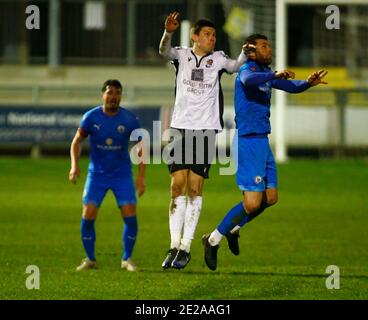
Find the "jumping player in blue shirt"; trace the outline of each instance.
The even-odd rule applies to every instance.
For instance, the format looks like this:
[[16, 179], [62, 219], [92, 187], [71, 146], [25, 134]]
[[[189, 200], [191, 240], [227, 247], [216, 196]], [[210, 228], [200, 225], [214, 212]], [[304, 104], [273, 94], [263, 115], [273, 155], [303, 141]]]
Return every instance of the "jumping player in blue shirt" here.
[[[95, 247], [96, 234], [95, 229], [95, 222], [99, 208], [108, 190], [111, 189], [114, 194], [123, 219], [125, 224], [122, 239], [124, 250], [121, 263], [121, 268], [131, 271], [137, 271], [138, 268], [131, 258], [137, 234], [136, 199], [132, 173], [131, 162], [128, 148], [131, 134], [135, 130], [140, 128], [139, 121], [134, 114], [120, 106], [122, 91], [122, 84], [117, 80], [107, 80], [102, 87], [102, 97], [103, 105], [94, 108], [85, 113], [71, 145], [70, 153], [71, 157], [71, 169], [69, 175], [69, 179], [72, 183], [76, 183], [76, 178], [80, 176], [79, 160], [81, 151], [81, 146], [83, 139], [89, 136], [90, 146], [90, 162], [83, 194], [83, 211], [80, 229], [82, 242], [87, 256], [77, 268], [77, 271], [96, 268]], [[145, 192], [144, 177], [145, 164], [141, 161], [139, 165], [139, 171], [136, 183], [138, 197]], [[138, 149], [138, 156], [142, 159], [142, 148]]]
[[211, 270], [216, 270], [217, 264], [217, 253], [221, 239], [226, 236], [230, 250], [235, 255], [239, 254], [238, 238], [240, 228], [264, 211], [268, 207], [273, 205], [278, 201], [277, 184], [277, 174], [275, 160], [269, 145], [268, 135], [271, 131], [270, 122], [270, 104], [272, 88], [283, 90], [290, 93], [299, 93], [319, 84], [328, 84], [322, 80], [328, 72], [323, 70], [317, 71], [308, 76], [307, 81], [294, 80], [295, 73], [289, 70], [273, 72], [269, 67], [272, 60], [272, 49], [266, 36], [259, 34], [253, 34], [246, 39], [247, 61], [239, 70], [235, 83], [235, 119], [237, 131], [233, 144], [233, 153], [238, 155], [238, 163], [236, 177], [236, 181], [243, 194], [243, 200], [230, 210], [217, 228], [210, 234], [205, 234], [202, 238], [204, 249], [205, 262]]

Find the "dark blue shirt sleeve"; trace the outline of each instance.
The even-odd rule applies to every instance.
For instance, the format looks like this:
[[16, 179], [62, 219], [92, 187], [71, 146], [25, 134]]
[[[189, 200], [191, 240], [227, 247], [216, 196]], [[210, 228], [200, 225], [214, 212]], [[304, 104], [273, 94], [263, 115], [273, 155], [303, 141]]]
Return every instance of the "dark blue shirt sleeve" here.
[[272, 86], [273, 88], [282, 90], [291, 93], [299, 93], [304, 91], [311, 87], [310, 86], [308, 82], [303, 80], [292, 80], [280, 79], [276, 79], [272, 81]]
[[272, 72], [254, 72], [248, 69], [244, 69], [240, 72], [239, 76], [242, 83], [246, 86], [256, 86], [271, 80], [275, 79], [275, 74]]

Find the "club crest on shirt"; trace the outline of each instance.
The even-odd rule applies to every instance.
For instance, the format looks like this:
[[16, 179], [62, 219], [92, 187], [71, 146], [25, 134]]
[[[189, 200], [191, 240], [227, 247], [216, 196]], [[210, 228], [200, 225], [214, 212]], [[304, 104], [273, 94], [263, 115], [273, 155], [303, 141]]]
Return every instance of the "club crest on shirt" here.
[[255, 183], [258, 184], [262, 182], [263, 180], [261, 176], [256, 176], [254, 179]]
[[117, 128], [117, 130], [119, 133], [123, 133], [125, 130], [125, 126], [121, 125], [120, 124]]
[[188, 57], [188, 62], [189, 62], [193, 59], [191, 57]]
[[107, 145], [112, 145], [113, 141], [111, 138], [107, 138], [105, 142]]
[[256, 67], [254, 66], [249, 68], [251, 69], [250, 70], [254, 72], [256, 71]]
[[212, 67], [213, 63], [213, 61], [214, 60], [211, 59], [207, 60], [205, 67], [206, 66], [208, 68]]

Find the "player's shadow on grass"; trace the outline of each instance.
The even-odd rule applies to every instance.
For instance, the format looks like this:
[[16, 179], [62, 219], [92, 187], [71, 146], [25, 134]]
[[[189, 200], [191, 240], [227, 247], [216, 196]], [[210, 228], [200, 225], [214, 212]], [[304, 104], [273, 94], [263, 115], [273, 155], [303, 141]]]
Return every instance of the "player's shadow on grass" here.
[[[165, 270], [153, 269], [142, 269], [141, 271], [149, 273], [158, 273], [175, 274], [179, 274], [184, 276], [187, 275], [205, 275], [222, 276], [226, 275], [237, 276], [269, 276], [292, 277], [318, 278], [326, 278], [327, 274], [309, 273], [298, 273], [266, 272], [234, 271], [223, 271], [220, 269], [212, 272], [209, 270], [179, 270], [169, 269]], [[368, 279], [368, 275], [341, 275], [340, 273], [340, 278], [359, 279]]]

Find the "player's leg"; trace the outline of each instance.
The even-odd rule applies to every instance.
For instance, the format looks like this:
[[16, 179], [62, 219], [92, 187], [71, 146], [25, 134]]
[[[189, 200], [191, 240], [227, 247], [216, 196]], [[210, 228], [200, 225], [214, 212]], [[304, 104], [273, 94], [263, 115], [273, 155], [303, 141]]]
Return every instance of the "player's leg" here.
[[259, 214], [257, 210], [261, 205], [263, 192], [256, 192], [243, 192], [243, 200], [233, 207], [225, 216], [220, 224], [210, 235], [206, 235], [202, 238], [205, 249], [205, 259], [206, 263], [211, 270], [215, 270], [217, 265], [217, 252], [220, 242], [225, 235], [227, 237], [230, 250], [237, 255], [239, 254], [239, 248], [237, 239], [235, 234], [229, 235], [230, 231], [241, 222], [245, 220], [248, 222], [255, 218]]
[[230, 250], [235, 254], [239, 254], [239, 249], [237, 235], [233, 237], [229, 234], [232, 229], [241, 222], [245, 221], [249, 222], [259, 214], [258, 210], [261, 205], [265, 186], [266, 168], [268, 153], [268, 142], [267, 138], [246, 138], [238, 137], [236, 146], [238, 149], [238, 166], [236, 176], [237, 183], [239, 187], [243, 192], [243, 200], [230, 209], [218, 227], [209, 235], [204, 235], [202, 239], [205, 251], [205, 260], [207, 265], [211, 270], [215, 270], [217, 265], [217, 252], [220, 241], [226, 234]]
[[121, 178], [111, 179], [110, 183], [111, 185], [111, 189], [115, 197], [117, 205], [120, 209], [120, 213], [124, 223], [122, 234], [122, 242], [123, 252], [121, 262], [121, 267], [130, 271], [138, 271], [138, 268], [131, 258], [136, 241], [138, 232], [138, 225], [136, 211], [136, 203], [135, 188], [133, 178], [130, 174], [128, 174]]
[[77, 271], [93, 268], [96, 266], [95, 248], [96, 235], [95, 228], [95, 221], [97, 217], [98, 210], [107, 191], [106, 187], [103, 181], [95, 178], [91, 175], [87, 177], [83, 194], [83, 209], [81, 222], [80, 227], [81, 238], [84, 249], [87, 257], [77, 269]]
[[[262, 202], [260, 203], [258, 208], [253, 206], [253, 208], [249, 208], [249, 210], [253, 210], [254, 217], [261, 213], [267, 208], [277, 203], [278, 199], [277, 182], [277, 172], [275, 160], [272, 152], [267, 141], [267, 145], [262, 148], [266, 150], [268, 149], [267, 156], [266, 170], [264, 180], [265, 190], [262, 195]], [[251, 220], [244, 219], [240, 223], [231, 230], [230, 234], [237, 235], [240, 228], [244, 226], [244, 225]], [[247, 203], [247, 198], [243, 200]], [[250, 201], [251, 207], [253, 205]]]
[[254, 214], [250, 215], [251, 219], [248, 217], [245, 218], [240, 222], [229, 232], [226, 235], [227, 240], [230, 251], [235, 255], [239, 255], [240, 252], [238, 239], [240, 236], [239, 232], [242, 227], [247, 223], [260, 214], [267, 208], [271, 206], [277, 202], [277, 189], [266, 189], [263, 193], [262, 197], [262, 201], [259, 207]]
[[202, 193], [204, 182], [204, 177], [190, 170], [188, 174], [187, 190], [188, 200], [187, 207], [185, 213], [183, 233], [178, 254], [177, 255], [172, 263], [172, 266], [179, 269], [184, 268], [189, 262], [191, 257], [190, 253], [191, 245], [198, 222], [202, 207]]
[[184, 268], [190, 260], [190, 249], [198, 222], [202, 207], [202, 195], [204, 180], [209, 178], [209, 172], [213, 158], [216, 154], [216, 130], [195, 130], [193, 131], [186, 131], [186, 136], [185, 141], [188, 142], [185, 147], [186, 151], [185, 154], [190, 156], [193, 161], [189, 165], [190, 171], [188, 177], [188, 186], [187, 190], [188, 198], [188, 202], [185, 215], [183, 235], [179, 252], [173, 263], [173, 267], [178, 268]]
[[169, 249], [166, 257], [162, 264], [163, 269], [171, 268], [172, 263], [178, 252], [180, 245], [182, 234], [186, 209], [186, 195], [188, 175], [189, 169], [183, 169], [178, 165], [171, 165], [171, 197], [169, 209], [169, 224], [170, 236], [171, 240]]
[[136, 213], [136, 204], [127, 204], [122, 206], [120, 211], [122, 217], [124, 221], [124, 229], [122, 238], [124, 251], [123, 250], [123, 255], [121, 265], [122, 269], [126, 269], [129, 271], [138, 271], [137, 265], [133, 262], [131, 258], [136, 241], [138, 230], [137, 218]]

